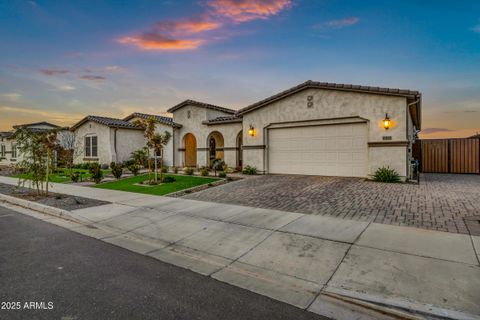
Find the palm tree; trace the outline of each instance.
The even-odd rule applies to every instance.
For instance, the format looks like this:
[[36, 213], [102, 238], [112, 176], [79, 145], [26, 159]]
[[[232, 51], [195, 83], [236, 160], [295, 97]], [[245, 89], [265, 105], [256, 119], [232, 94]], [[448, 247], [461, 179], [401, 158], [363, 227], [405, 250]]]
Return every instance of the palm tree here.
[[155, 181], [157, 181], [157, 156], [159, 153], [161, 157], [160, 162], [160, 182], [163, 182], [163, 152], [164, 148], [168, 143], [171, 137], [171, 133], [167, 131], [165, 131], [163, 135], [158, 133], [155, 134], [152, 140], [153, 146], [154, 146], [155, 158]]

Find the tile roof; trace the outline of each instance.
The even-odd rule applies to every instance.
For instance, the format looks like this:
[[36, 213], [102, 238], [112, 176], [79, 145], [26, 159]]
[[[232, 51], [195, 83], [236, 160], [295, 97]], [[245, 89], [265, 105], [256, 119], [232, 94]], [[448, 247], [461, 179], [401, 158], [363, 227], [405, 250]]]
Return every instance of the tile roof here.
[[269, 97], [246, 107], [237, 111], [239, 115], [249, 112], [282, 98], [308, 88], [314, 88], [335, 90], [357, 92], [378, 94], [399, 96], [412, 98], [416, 98], [421, 96], [420, 91], [415, 91], [403, 89], [398, 89], [366, 86], [347, 84], [343, 84], [324, 82], [319, 82], [308, 80], [308, 81]]
[[134, 118], [150, 119], [148, 118], [153, 117], [160, 123], [161, 123], [177, 127], [181, 127], [181, 125], [174, 122], [173, 123], [173, 118], [164, 116], [148, 114], [143, 113], [135, 112], [124, 118], [123, 120], [128, 121]]
[[213, 124], [232, 123], [238, 122], [242, 122], [242, 117], [236, 116], [237, 115], [233, 115], [231, 116], [222, 116], [204, 121], [203, 124], [208, 124], [206, 125]]
[[122, 119], [112, 118], [108, 117], [96, 116], [89, 115], [81, 120], [73, 126], [70, 128], [74, 130], [79, 127], [83, 124], [88, 121], [93, 121], [106, 126], [118, 128], [132, 129], [143, 130], [140, 127], [130, 122], [126, 121]]
[[183, 107], [188, 105], [192, 105], [220, 111], [231, 114], [235, 114], [236, 112], [235, 110], [222, 107], [197, 101], [193, 100], [186, 100], [174, 106], [167, 110], [167, 112], [171, 113]]
[[53, 128], [60, 128], [60, 127], [54, 124], [44, 121], [40, 122], [38, 122], [26, 124], [22, 124], [13, 126], [14, 130], [15, 129], [22, 127], [28, 127], [32, 126], [41, 125], [49, 126]]
[[8, 138], [7, 139], [11, 137], [13, 134], [13, 132], [0, 132], [0, 137], [4, 138]]

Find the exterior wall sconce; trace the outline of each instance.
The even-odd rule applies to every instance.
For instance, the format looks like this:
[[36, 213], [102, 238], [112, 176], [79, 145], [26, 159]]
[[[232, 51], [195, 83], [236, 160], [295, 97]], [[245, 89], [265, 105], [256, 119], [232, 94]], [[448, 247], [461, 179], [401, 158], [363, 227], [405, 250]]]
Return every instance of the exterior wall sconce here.
[[386, 131], [387, 130], [392, 126], [390, 125], [392, 124], [390, 118], [388, 116], [388, 112], [387, 114], [386, 112], [385, 117], [382, 121], [383, 127]]
[[252, 137], [256, 135], [256, 131], [254, 127], [251, 125], [250, 126], [248, 130], [248, 135], [252, 136]]

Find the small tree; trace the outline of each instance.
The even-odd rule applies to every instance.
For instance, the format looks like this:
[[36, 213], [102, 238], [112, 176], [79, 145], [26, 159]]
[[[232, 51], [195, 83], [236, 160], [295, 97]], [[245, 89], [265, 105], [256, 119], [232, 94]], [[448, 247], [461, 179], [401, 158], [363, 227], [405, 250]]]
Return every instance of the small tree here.
[[134, 163], [139, 166], [144, 167], [146, 162], [148, 158], [147, 157], [146, 148], [142, 148], [142, 149], [135, 151], [131, 153]]
[[225, 162], [221, 159], [218, 158], [214, 160], [212, 164], [212, 169], [214, 169], [215, 176], [217, 175], [217, 171], [223, 171], [225, 164]]
[[153, 139], [155, 135], [155, 125], [157, 121], [154, 117], [150, 117], [147, 119], [139, 119], [135, 120], [134, 124], [138, 125], [140, 127], [144, 130], [144, 136], [146, 139], [146, 150], [148, 161], [149, 182], [151, 183], [152, 181], [151, 172], [152, 174], [152, 166], [151, 161], [150, 150], [154, 147], [153, 143]]
[[163, 154], [164, 148], [168, 143], [169, 142], [171, 137], [171, 133], [167, 131], [165, 131], [163, 135], [158, 133], [155, 134], [152, 139], [152, 143], [154, 147], [155, 161], [155, 181], [157, 181], [157, 156], [159, 153], [161, 157], [160, 162], [160, 182], [163, 182]]
[[[57, 132], [54, 130], [43, 131], [39, 132], [30, 130], [26, 128], [18, 128], [14, 135], [17, 142], [17, 146], [19, 150], [23, 155], [23, 161], [18, 165], [25, 173], [25, 179], [23, 179], [23, 184], [27, 179], [30, 180], [35, 187], [38, 195], [48, 195], [49, 174], [52, 169], [52, 164], [54, 161], [54, 150], [58, 147], [57, 138]], [[20, 183], [22, 183], [22, 178], [20, 178]]]

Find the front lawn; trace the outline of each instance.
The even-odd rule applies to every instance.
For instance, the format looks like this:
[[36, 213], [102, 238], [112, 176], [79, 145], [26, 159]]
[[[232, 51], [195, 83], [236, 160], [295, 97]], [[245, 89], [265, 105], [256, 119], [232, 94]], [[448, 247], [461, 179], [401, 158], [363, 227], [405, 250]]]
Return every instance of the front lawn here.
[[[59, 183], [64, 183], [71, 182], [71, 180], [70, 173], [68, 169], [59, 168], [49, 175], [49, 180], [50, 182]], [[85, 169], [73, 169], [73, 172], [79, 172], [81, 175], [81, 181], [88, 181], [91, 177], [91, 175], [89, 171]], [[31, 175], [27, 174], [18, 174], [20, 175], [13, 176], [18, 178], [27, 179], [31, 179]], [[110, 173], [112, 171], [109, 169], [105, 170], [102, 170], [104, 174], [105, 175]]]
[[149, 185], [140, 186], [135, 184], [148, 180], [148, 175], [141, 175], [116, 181], [103, 183], [97, 185], [94, 187], [100, 188], [132, 192], [156, 195], [164, 195], [201, 185], [210, 183], [221, 180], [217, 178], [179, 175], [170, 175], [166, 174], [165, 176], [172, 176], [177, 180], [170, 183], [165, 183], [158, 185], [151, 186]]

